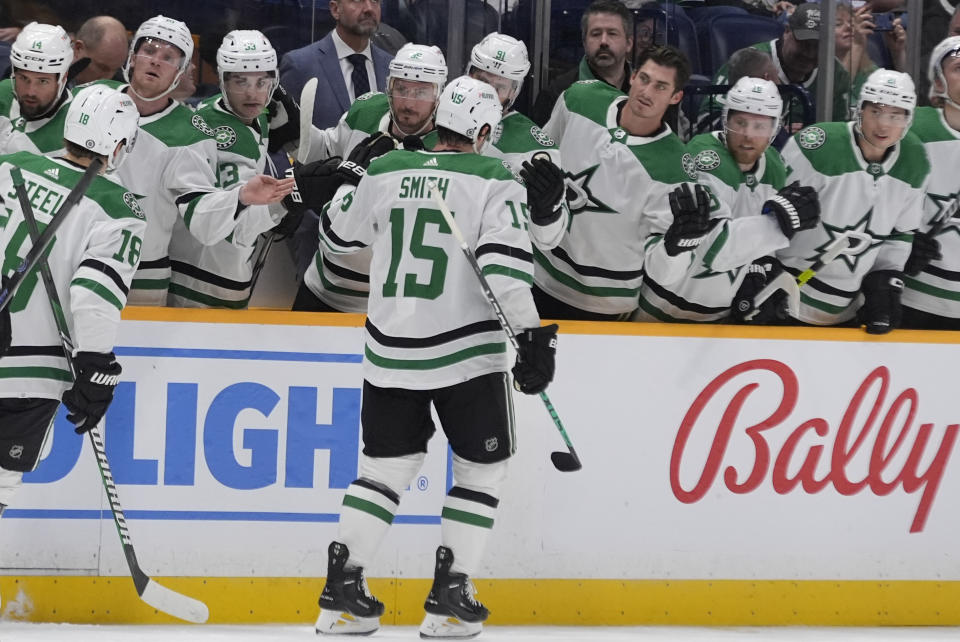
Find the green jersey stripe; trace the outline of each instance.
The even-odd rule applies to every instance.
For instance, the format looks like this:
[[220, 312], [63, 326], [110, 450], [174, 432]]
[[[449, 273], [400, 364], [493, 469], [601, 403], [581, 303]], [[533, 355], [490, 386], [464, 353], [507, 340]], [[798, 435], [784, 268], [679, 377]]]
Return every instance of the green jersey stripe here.
[[400, 359], [384, 357], [373, 352], [369, 345], [365, 347], [365, 355], [370, 362], [378, 367], [399, 370], [427, 370], [440, 368], [464, 361], [473, 357], [497, 354], [502, 354], [506, 352], [506, 344], [503, 342], [482, 344], [464, 349], [445, 356], [425, 359]]
[[47, 379], [66, 382], [73, 382], [73, 377], [69, 371], [51, 367], [29, 366], [22, 367], [0, 367], [0, 379], [21, 378]]
[[550, 276], [565, 286], [582, 293], [600, 297], [613, 297], [634, 298], [638, 296], [640, 287], [634, 288], [600, 287], [596, 286], [588, 286], [579, 282], [572, 277], [556, 269], [536, 248], [534, 253], [536, 262], [548, 272]]
[[75, 285], [86, 288], [122, 312], [124, 305], [107, 287], [100, 283], [91, 279], [80, 278], [72, 280], [71, 286]]
[[533, 276], [529, 273], [502, 265], [491, 264], [483, 266], [482, 270], [483, 276], [498, 275], [505, 276], [519, 280], [529, 285], [533, 284]]
[[448, 507], [444, 507], [441, 514], [441, 518], [451, 520], [474, 526], [490, 529], [494, 526], [494, 519]]
[[364, 512], [383, 521], [388, 524], [392, 524], [394, 518], [393, 514], [382, 507], [370, 501], [350, 495], [345, 495], [343, 501], [343, 506], [352, 508], [359, 511]]

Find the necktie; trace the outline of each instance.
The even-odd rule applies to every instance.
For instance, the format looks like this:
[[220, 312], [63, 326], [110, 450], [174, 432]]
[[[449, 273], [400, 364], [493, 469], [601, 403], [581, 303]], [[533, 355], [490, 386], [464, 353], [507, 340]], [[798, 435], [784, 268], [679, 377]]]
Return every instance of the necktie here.
[[369, 92], [370, 88], [366, 67], [366, 58], [363, 54], [355, 53], [347, 56], [347, 58], [353, 66], [351, 77], [355, 98]]

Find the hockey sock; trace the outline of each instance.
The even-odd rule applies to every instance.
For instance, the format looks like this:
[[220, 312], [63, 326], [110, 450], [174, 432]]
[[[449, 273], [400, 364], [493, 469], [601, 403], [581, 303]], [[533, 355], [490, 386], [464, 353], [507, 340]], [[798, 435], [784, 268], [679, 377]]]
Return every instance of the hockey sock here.
[[18, 471], [11, 471], [0, 467], [0, 505], [6, 506], [10, 505], [13, 497], [22, 484], [22, 477], [23, 473]]
[[422, 464], [424, 453], [392, 458], [375, 458], [363, 456], [361, 463], [360, 478], [350, 484], [343, 499], [338, 540], [347, 546], [350, 553], [347, 567], [367, 567], [372, 561], [398, 509], [402, 490], [406, 488]]
[[454, 562], [451, 570], [472, 576], [479, 567], [487, 541], [493, 526], [499, 502], [498, 494], [506, 473], [506, 461], [490, 464], [478, 464], [454, 457], [454, 473], [455, 485], [448, 493], [442, 510], [441, 529], [441, 543], [454, 551]]

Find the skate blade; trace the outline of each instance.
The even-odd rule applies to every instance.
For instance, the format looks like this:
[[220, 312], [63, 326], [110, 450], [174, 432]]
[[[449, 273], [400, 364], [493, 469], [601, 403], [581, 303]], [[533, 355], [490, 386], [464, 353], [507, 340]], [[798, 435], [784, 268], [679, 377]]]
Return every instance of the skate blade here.
[[371, 635], [379, 629], [379, 618], [365, 618], [354, 616], [346, 612], [322, 610], [315, 624], [315, 630], [318, 635], [345, 635], [362, 636]]
[[420, 639], [471, 639], [476, 637], [482, 632], [483, 622], [468, 623], [451, 616], [438, 615], [427, 613], [419, 631]]

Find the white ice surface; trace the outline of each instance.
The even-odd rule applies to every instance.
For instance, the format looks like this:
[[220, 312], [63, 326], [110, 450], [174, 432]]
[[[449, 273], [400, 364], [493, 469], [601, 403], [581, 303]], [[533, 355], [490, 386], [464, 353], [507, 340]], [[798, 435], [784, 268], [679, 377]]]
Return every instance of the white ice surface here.
[[[477, 641], [555, 642], [559, 641], [720, 642], [746, 641], [752, 642], [851, 642], [960, 641], [960, 628], [922, 627], [896, 628], [799, 627], [757, 628], [745, 627], [715, 628], [674, 627], [508, 627], [488, 626]], [[256, 642], [319, 640], [310, 626], [280, 626], [264, 625], [252, 626], [222, 625], [182, 626], [138, 626], [39, 624], [0, 622], [0, 642], [41, 641], [96, 642], [145, 642], [165, 640], [212, 642]], [[346, 639], [368, 639], [374, 642], [385, 640], [419, 640], [416, 627], [385, 627], [371, 637]]]

